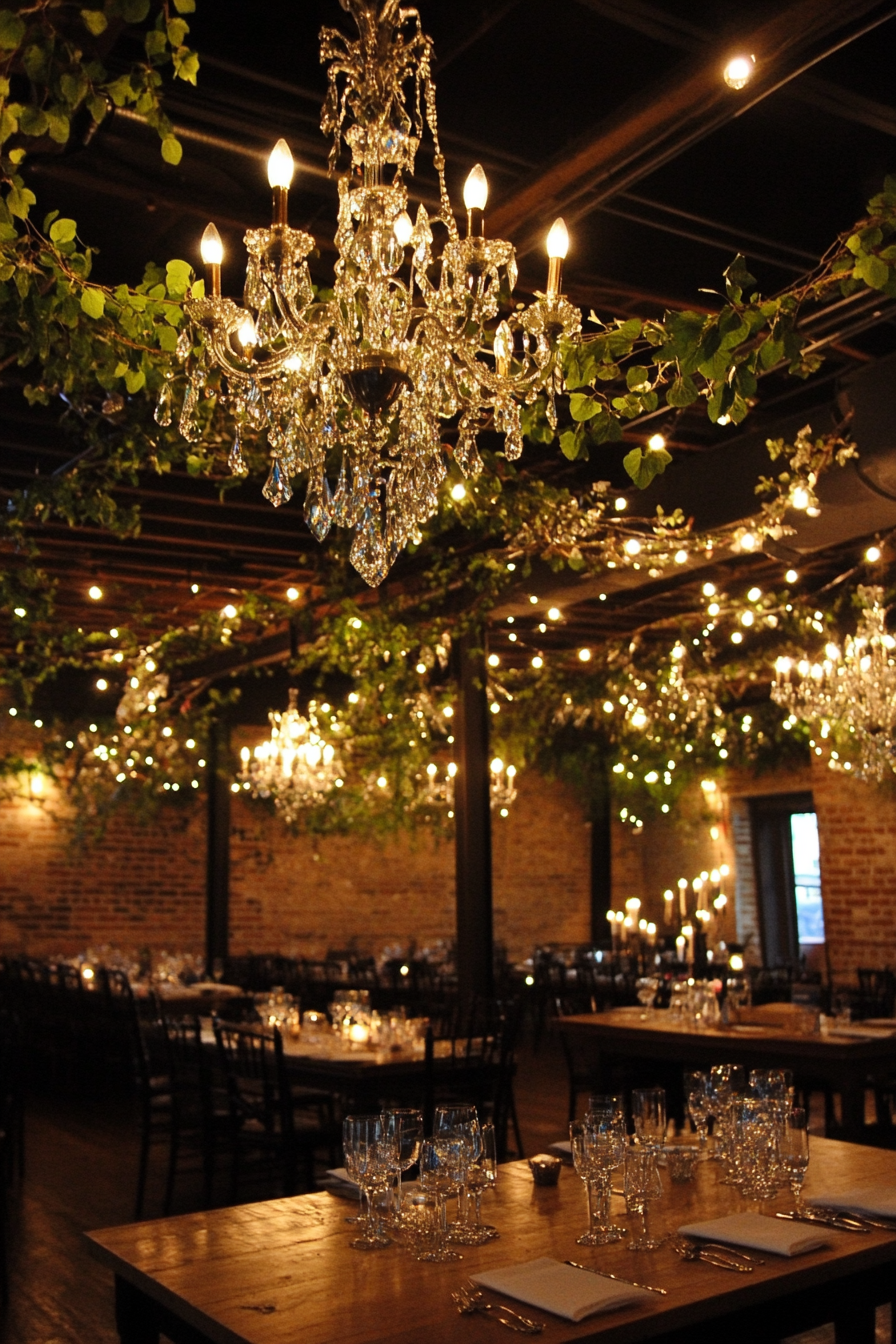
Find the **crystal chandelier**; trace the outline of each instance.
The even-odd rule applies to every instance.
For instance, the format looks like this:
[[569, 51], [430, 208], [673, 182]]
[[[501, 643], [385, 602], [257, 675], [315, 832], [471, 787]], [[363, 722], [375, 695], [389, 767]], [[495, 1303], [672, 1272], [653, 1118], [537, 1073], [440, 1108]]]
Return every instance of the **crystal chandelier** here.
[[791, 717], [820, 725], [820, 737], [846, 749], [854, 759], [845, 759], [840, 750], [831, 750], [831, 768], [846, 770], [866, 779], [886, 780], [896, 769], [896, 639], [885, 630], [884, 588], [876, 586], [860, 586], [856, 592], [863, 609], [855, 636], [846, 636], [842, 650], [833, 642], [826, 644], [822, 661], [812, 662], [781, 657], [775, 663], [776, 679], [771, 691], [773, 701], [790, 711]]
[[[495, 756], [490, 763], [489, 769], [490, 795], [490, 807], [504, 817], [508, 815], [509, 808], [517, 798], [516, 778], [518, 771], [512, 764], [506, 765], [501, 758]], [[453, 810], [455, 791], [454, 781], [457, 773], [457, 765], [453, 762], [448, 763], [443, 777], [439, 777], [439, 768], [435, 762], [431, 762], [426, 766], [427, 781], [418, 806], [443, 805]]]
[[289, 707], [282, 713], [272, 711], [269, 715], [272, 735], [252, 752], [245, 746], [241, 751], [242, 769], [238, 778], [254, 797], [273, 798], [277, 810], [287, 823], [293, 823], [301, 811], [321, 801], [330, 790], [342, 784], [342, 767], [335, 747], [322, 736], [316, 701], [310, 701], [307, 718], [298, 710], [296, 688], [289, 690]]
[[[316, 294], [307, 265], [315, 239], [288, 224], [287, 204], [294, 164], [287, 144], [281, 139], [268, 159], [274, 222], [245, 234], [248, 265], [242, 305], [221, 295], [222, 243], [212, 223], [201, 240], [209, 292], [186, 303], [193, 328], [178, 350], [189, 362], [187, 391], [179, 428], [189, 440], [199, 436], [196, 408], [211, 369], [220, 369], [237, 432], [229, 464], [234, 474], [245, 474], [241, 445], [243, 431], [265, 432], [272, 462], [263, 493], [275, 507], [288, 502], [299, 479], [304, 483], [304, 519], [319, 542], [334, 525], [354, 530], [350, 561], [369, 585], [380, 584], [402, 548], [437, 511], [439, 488], [447, 473], [442, 423], [456, 422], [455, 463], [466, 478], [482, 471], [476, 434], [487, 427], [503, 433], [505, 455], [514, 460], [522, 451], [520, 409], [544, 391], [555, 426], [554, 394], [562, 387], [557, 344], [580, 331], [580, 314], [561, 293], [561, 266], [569, 243], [563, 220], [556, 220], [548, 236], [548, 285], [527, 308], [510, 302], [518, 271], [512, 244], [485, 237], [486, 176], [477, 164], [465, 182], [466, 236], [462, 237], [449, 200], [436, 118], [432, 39], [423, 33], [416, 8], [399, 8], [398, 0], [340, 0], [359, 30], [354, 41], [332, 28], [321, 30], [321, 60], [328, 63], [328, 89], [320, 124], [333, 141], [329, 168], [334, 172], [343, 140], [351, 155], [351, 168], [340, 177], [333, 297]], [[440, 201], [432, 214], [422, 203], [410, 218], [407, 184], [426, 125], [432, 136]]]

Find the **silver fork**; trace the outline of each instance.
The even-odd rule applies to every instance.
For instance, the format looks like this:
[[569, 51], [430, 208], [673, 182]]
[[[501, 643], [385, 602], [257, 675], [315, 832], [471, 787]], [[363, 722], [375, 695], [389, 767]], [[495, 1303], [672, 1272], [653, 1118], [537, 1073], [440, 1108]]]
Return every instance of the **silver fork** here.
[[687, 1243], [684, 1239], [671, 1238], [669, 1243], [673, 1250], [686, 1261], [699, 1261], [736, 1272], [746, 1273], [754, 1271], [754, 1265], [745, 1263], [731, 1256], [727, 1252], [721, 1252], [711, 1249], [706, 1249], [700, 1245]]
[[464, 1285], [459, 1289], [451, 1293], [451, 1297], [461, 1314], [480, 1313], [491, 1317], [506, 1327], [519, 1333], [531, 1335], [542, 1333], [544, 1325], [522, 1316], [504, 1305], [490, 1303], [485, 1300], [481, 1290]]
[[749, 1253], [739, 1248], [707, 1240], [678, 1236], [674, 1238], [687, 1246], [714, 1250], [729, 1256], [738, 1258], [748, 1263], [756, 1265], [763, 1265], [767, 1262], [758, 1256]]

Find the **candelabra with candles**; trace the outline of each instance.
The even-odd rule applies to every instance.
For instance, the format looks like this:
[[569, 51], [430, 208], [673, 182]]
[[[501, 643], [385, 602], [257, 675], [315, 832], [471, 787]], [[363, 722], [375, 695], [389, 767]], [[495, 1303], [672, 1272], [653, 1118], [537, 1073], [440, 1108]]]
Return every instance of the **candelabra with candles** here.
[[684, 877], [678, 878], [677, 889], [667, 888], [663, 895], [664, 913], [664, 925], [669, 936], [674, 936], [679, 961], [693, 967], [699, 963], [713, 960], [716, 947], [724, 942], [726, 930], [728, 899], [722, 885], [730, 872], [728, 865], [723, 863], [710, 871], [704, 870], [690, 881]]
[[823, 740], [840, 731], [849, 734], [849, 759], [843, 759], [839, 750], [831, 750], [830, 766], [843, 769], [865, 778], [880, 781], [890, 777], [896, 769], [896, 640], [885, 628], [887, 609], [883, 606], [884, 590], [878, 586], [860, 586], [856, 593], [863, 608], [855, 636], [847, 636], [841, 649], [835, 642], [826, 643], [823, 659], [815, 662], [779, 657], [775, 664], [775, 683], [771, 690], [772, 699], [797, 719], [817, 724]]
[[[396, 0], [341, 0], [359, 28], [356, 41], [329, 27], [321, 32], [321, 58], [328, 63], [329, 89], [320, 125], [332, 138], [331, 171], [344, 139], [351, 156], [351, 170], [340, 177], [333, 298], [316, 295], [307, 264], [314, 238], [289, 226], [287, 204], [294, 166], [287, 144], [280, 139], [268, 161], [274, 213], [270, 229], [251, 229], [244, 236], [249, 258], [242, 305], [221, 295], [223, 247], [213, 224], [201, 240], [209, 292], [186, 303], [193, 329], [179, 349], [191, 362], [180, 428], [188, 439], [198, 436], [197, 407], [211, 369], [221, 370], [236, 427], [230, 470], [245, 473], [240, 436], [246, 430], [266, 433], [272, 463], [263, 493], [275, 507], [289, 502], [297, 477], [305, 481], [304, 519], [320, 542], [334, 525], [354, 530], [350, 560], [369, 585], [380, 584], [402, 548], [437, 511], [439, 487], [447, 475], [442, 424], [457, 422], [453, 461], [467, 478], [482, 471], [476, 436], [486, 426], [503, 433], [505, 455], [513, 460], [522, 452], [520, 409], [545, 391], [555, 425], [554, 394], [562, 387], [558, 343], [580, 332], [580, 314], [561, 294], [561, 268], [568, 245], [566, 226], [558, 219], [548, 234], [547, 288], [527, 307], [506, 304], [518, 276], [512, 244], [485, 236], [488, 185], [481, 165], [474, 166], [465, 185], [466, 235], [462, 238], [449, 201], [436, 121], [431, 39], [423, 33], [416, 9], [398, 7]], [[426, 124], [433, 140], [440, 203], [432, 216], [421, 203], [412, 221], [406, 186]], [[436, 228], [445, 235], [439, 254], [434, 248]]]
[[[518, 772], [515, 766], [506, 763], [499, 757], [494, 757], [490, 763], [490, 807], [504, 817], [508, 816], [510, 807], [517, 797], [516, 778]], [[426, 767], [427, 781], [418, 806], [423, 807], [430, 805], [443, 806], [453, 809], [455, 790], [454, 780], [457, 774], [456, 762], [447, 763], [444, 774], [440, 776], [438, 764], [431, 762]], [[449, 810], [449, 816], [454, 814]]]

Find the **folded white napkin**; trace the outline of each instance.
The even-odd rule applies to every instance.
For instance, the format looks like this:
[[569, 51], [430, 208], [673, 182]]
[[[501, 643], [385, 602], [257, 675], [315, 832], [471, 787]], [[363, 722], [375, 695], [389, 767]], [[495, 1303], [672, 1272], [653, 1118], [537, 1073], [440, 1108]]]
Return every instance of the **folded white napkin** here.
[[547, 1147], [547, 1152], [553, 1155], [561, 1157], [565, 1161], [572, 1162], [571, 1142], [568, 1140], [562, 1140], [551, 1144]]
[[785, 1256], [794, 1256], [820, 1248], [828, 1244], [829, 1238], [809, 1229], [806, 1224], [792, 1223], [756, 1213], [741, 1213], [679, 1227], [679, 1232], [684, 1235], [718, 1241]]
[[827, 1207], [874, 1217], [896, 1219], [896, 1190], [877, 1185], [853, 1187], [836, 1193], [815, 1192], [805, 1200], [808, 1205]]
[[505, 1266], [470, 1276], [481, 1286], [575, 1322], [594, 1314], [611, 1311], [650, 1300], [651, 1294], [645, 1290], [566, 1265], [551, 1258], [543, 1257], [526, 1263]]

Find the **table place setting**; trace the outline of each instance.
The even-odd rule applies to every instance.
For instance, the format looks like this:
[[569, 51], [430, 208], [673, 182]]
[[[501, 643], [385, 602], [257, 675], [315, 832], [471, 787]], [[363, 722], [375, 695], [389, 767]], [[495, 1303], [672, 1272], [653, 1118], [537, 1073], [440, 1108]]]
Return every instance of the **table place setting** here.
[[833, 1212], [852, 1215], [882, 1230], [896, 1231], [896, 1191], [883, 1189], [878, 1186], [873, 1187], [863, 1186], [844, 1191], [814, 1193], [805, 1200], [808, 1211]]
[[589, 1316], [642, 1304], [651, 1300], [651, 1289], [557, 1261], [549, 1257], [541, 1257], [524, 1263], [503, 1266], [471, 1275], [473, 1282], [482, 1287], [571, 1321], [578, 1322]]
[[804, 1254], [825, 1247], [828, 1243], [827, 1237], [817, 1232], [813, 1234], [800, 1228], [787, 1226], [767, 1215], [750, 1212], [744, 1212], [684, 1225], [679, 1228], [679, 1235], [700, 1240], [709, 1240], [788, 1257]]

